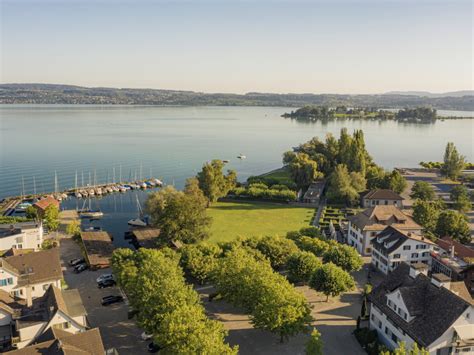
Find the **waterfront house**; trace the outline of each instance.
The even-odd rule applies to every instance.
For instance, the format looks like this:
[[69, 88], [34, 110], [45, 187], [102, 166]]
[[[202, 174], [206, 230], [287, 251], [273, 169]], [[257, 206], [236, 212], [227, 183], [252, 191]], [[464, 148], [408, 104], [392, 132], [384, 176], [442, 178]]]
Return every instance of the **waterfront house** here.
[[56, 206], [59, 210], [60, 202], [52, 196], [48, 196], [39, 200], [33, 204], [33, 207], [37, 210], [38, 216], [43, 217], [46, 210], [50, 205]]
[[49, 286], [48, 290], [42, 297], [35, 299], [31, 305], [3, 302], [3, 306], [9, 307], [11, 311], [5, 312], [2, 320], [2, 324], [10, 324], [11, 334], [11, 347], [19, 349], [29, 346], [34, 343], [41, 342], [47, 338], [52, 331], [58, 330], [70, 334], [75, 334], [86, 331], [87, 327], [87, 314], [82, 302], [80, 295], [77, 289], [67, 290], [62, 290], [54, 286]]
[[391, 349], [397, 348], [399, 342], [405, 342], [408, 349], [415, 343], [425, 348], [433, 355], [446, 355], [455, 353], [470, 354], [474, 353], [474, 309], [472, 301], [463, 283], [450, 282], [443, 274], [434, 274], [432, 278], [427, 277], [428, 265], [421, 263], [411, 264], [401, 263], [394, 271], [387, 275], [379, 285], [369, 294], [370, 308], [370, 329], [376, 330], [381, 341]]
[[393, 191], [388, 189], [374, 189], [369, 191], [362, 194], [361, 200], [361, 204], [363, 208], [367, 208], [376, 206], [381, 205], [390, 205], [395, 206], [399, 208], [403, 208], [403, 198], [399, 195]]
[[325, 180], [315, 182], [311, 183], [304, 195], [303, 198], [303, 202], [306, 203], [314, 204], [318, 204], [319, 202], [325, 186]]
[[431, 269], [433, 273], [442, 273], [449, 277], [452, 281], [463, 281], [471, 294], [474, 294], [474, 249], [471, 248], [456, 241], [449, 237], [444, 237], [436, 240], [436, 246], [431, 253]]
[[31, 305], [33, 300], [44, 295], [49, 286], [61, 287], [61, 281], [63, 277], [60, 263], [59, 252], [59, 248], [52, 249], [35, 252], [30, 252], [22, 254], [6, 257], [0, 259], [0, 289], [8, 293], [14, 297], [26, 301], [27, 306]]
[[421, 262], [427, 264], [429, 264], [431, 258], [430, 253], [436, 244], [423, 236], [410, 232], [406, 232], [398, 229], [392, 226], [388, 226], [372, 240], [372, 253], [371, 264], [377, 269], [386, 274], [394, 270], [401, 262], [405, 262], [409, 264]]
[[[8, 352], [8, 354], [13, 355], [51, 354], [64, 355], [77, 355], [81, 354], [96, 355], [105, 355], [105, 350], [100, 333], [99, 328], [95, 328], [77, 333], [72, 333], [58, 329], [53, 328], [46, 337], [46, 335], [40, 336], [42, 341], [31, 345], [24, 348]], [[116, 353], [110, 352], [110, 354], [118, 354]]]
[[42, 222], [28, 221], [30, 222], [24, 222], [9, 224], [0, 224], [0, 252], [4, 252], [10, 249], [30, 249], [36, 251], [40, 249], [43, 242], [43, 237], [44, 235]]
[[409, 232], [417, 234], [421, 234], [423, 228], [415, 222], [412, 218], [393, 205], [379, 205], [367, 209], [353, 216], [348, 217], [349, 222], [347, 239], [348, 244], [356, 248], [361, 255], [368, 256], [372, 254], [372, 247], [371, 242], [377, 234], [384, 230], [388, 226], [392, 226], [404, 232]]

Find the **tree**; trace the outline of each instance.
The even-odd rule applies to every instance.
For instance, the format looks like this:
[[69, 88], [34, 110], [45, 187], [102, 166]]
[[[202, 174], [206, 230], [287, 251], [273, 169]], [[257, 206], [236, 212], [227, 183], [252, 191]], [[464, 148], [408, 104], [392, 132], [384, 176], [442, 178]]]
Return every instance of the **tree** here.
[[218, 258], [222, 251], [217, 245], [204, 242], [203, 243], [187, 245], [180, 250], [181, 254], [180, 263], [184, 270], [197, 279], [201, 283], [209, 280], [213, 271], [218, 264]]
[[438, 219], [441, 211], [443, 207], [441, 201], [431, 201], [417, 200], [413, 206], [413, 218], [416, 223], [420, 224], [424, 228], [426, 232], [431, 233], [431, 234], [435, 232]]
[[220, 160], [213, 160], [204, 164], [201, 171], [197, 175], [197, 180], [198, 178], [200, 188], [211, 203], [216, 202], [218, 198], [226, 196], [229, 191], [235, 187], [237, 179], [236, 173], [232, 170], [228, 170], [227, 175], [223, 174], [224, 163]]
[[335, 297], [344, 292], [351, 290], [356, 285], [351, 275], [333, 263], [325, 263], [322, 267], [317, 269], [310, 279], [309, 286], [313, 289], [326, 295], [328, 302], [329, 296]]
[[441, 169], [441, 173], [446, 177], [455, 181], [465, 167], [466, 162], [465, 157], [459, 154], [453, 142], [448, 142], [446, 148], [445, 147], [444, 160], [443, 165]]
[[384, 184], [384, 179], [386, 174], [385, 170], [381, 167], [376, 165], [373, 165], [368, 167], [366, 172], [367, 188], [371, 190], [373, 189], [382, 188]]
[[28, 219], [32, 219], [34, 220], [38, 219], [38, 212], [36, 208], [32, 206], [28, 206], [26, 209], [25, 214], [26, 212], [26, 216]]
[[54, 231], [58, 230], [59, 226], [59, 209], [56, 205], [50, 204], [45, 210], [44, 215], [44, 219], [45, 225], [50, 231]]
[[323, 262], [326, 263], [331, 262], [348, 272], [351, 272], [360, 270], [363, 264], [362, 258], [360, 256], [357, 252], [355, 248], [347, 245], [340, 244], [336, 247], [332, 248], [325, 252], [323, 258]]
[[66, 233], [69, 235], [76, 237], [79, 235], [80, 235], [81, 230], [80, 227], [80, 223], [78, 220], [74, 220], [66, 226]]
[[418, 199], [426, 201], [430, 201], [435, 199], [435, 193], [434, 189], [432, 185], [425, 181], [416, 181], [413, 186], [411, 191], [410, 197], [413, 199]]
[[323, 343], [321, 337], [321, 335], [317, 329], [315, 327], [311, 333], [311, 334], [310, 338], [306, 344], [305, 353], [307, 355], [323, 355]]
[[300, 251], [290, 255], [287, 261], [286, 267], [288, 274], [288, 280], [293, 283], [308, 283], [312, 274], [316, 271], [316, 269], [322, 266], [321, 262], [313, 253], [304, 251]]
[[327, 197], [330, 202], [340, 203], [355, 204], [359, 199], [359, 193], [365, 189], [366, 182], [364, 177], [359, 173], [352, 172], [350, 175], [346, 165], [338, 164], [335, 169], [334, 172], [330, 175], [327, 193]]
[[391, 173], [386, 174], [385, 178], [384, 179], [384, 188], [389, 189], [399, 194], [400, 194], [404, 191], [407, 186], [407, 182], [406, 180], [401, 174], [398, 170], [394, 169]]
[[201, 204], [202, 206], [207, 207], [208, 201], [203, 192], [200, 188], [199, 185], [199, 181], [196, 177], [192, 177], [187, 179], [186, 180], [185, 186], [183, 191], [186, 195], [191, 196], [196, 200], [196, 202]]
[[302, 153], [286, 152], [284, 155], [283, 163], [287, 166], [293, 179], [299, 188], [303, 188], [308, 186], [315, 180], [323, 175], [318, 171], [318, 166], [316, 162], [310, 159], [309, 155]]
[[146, 210], [150, 216], [152, 225], [160, 228], [160, 234], [159, 243], [166, 244], [173, 240], [178, 240], [186, 244], [193, 243], [206, 239], [208, 236], [208, 230], [211, 220], [206, 214], [206, 209], [201, 198], [193, 194], [186, 194], [183, 192], [175, 190], [173, 186], [167, 186], [157, 192], [150, 194], [146, 202]]
[[297, 245], [301, 250], [310, 252], [319, 257], [323, 256], [325, 252], [331, 248], [331, 246], [330, 242], [322, 239], [304, 236], [295, 241]]
[[461, 212], [462, 213], [466, 213], [472, 209], [472, 205], [470, 195], [468, 189], [463, 185], [457, 185], [452, 189], [450, 193], [450, 197], [453, 202], [453, 208]]
[[440, 213], [437, 221], [435, 233], [440, 237], [449, 236], [465, 244], [471, 241], [470, 229], [467, 217], [463, 214], [457, 211], [449, 210], [445, 210]]
[[411, 349], [409, 351], [406, 347], [406, 346], [405, 342], [399, 342], [397, 348], [392, 351], [384, 351], [379, 354], [382, 355], [429, 355], [429, 351], [428, 351], [424, 348], [419, 348], [418, 344], [416, 343], [413, 344]]
[[[295, 243], [291, 240], [284, 237], [276, 236], [267, 236], [265, 237], [252, 240], [256, 242], [255, 249], [259, 250], [260, 252], [268, 258], [273, 268], [277, 269], [286, 264], [288, 257], [299, 250]], [[248, 245], [248, 243], [253, 239], [249, 239], [244, 245]]]

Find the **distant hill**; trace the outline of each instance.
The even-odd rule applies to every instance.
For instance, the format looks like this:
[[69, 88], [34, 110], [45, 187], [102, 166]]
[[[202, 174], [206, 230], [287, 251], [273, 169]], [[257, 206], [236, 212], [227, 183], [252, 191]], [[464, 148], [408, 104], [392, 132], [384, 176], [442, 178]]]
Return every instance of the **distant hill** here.
[[[407, 92], [394, 92], [385, 94], [371, 95], [311, 94], [295, 94], [291, 93], [283, 94], [251, 92], [243, 95], [239, 94], [205, 93], [201, 92], [153, 89], [110, 88], [102, 87], [84, 87], [71, 85], [51, 84], [28, 84], [19, 83], [15, 84], [0, 84], [0, 104], [112, 104], [135, 105], [172, 105], [195, 106], [211, 105], [224, 106], [277, 106], [300, 107], [307, 105], [322, 105], [330, 107], [342, 106], [353, 107], [380, 108], [401, 108], [430, 107], [438, 109], [474, 111], [474, 97], [470, 91], [468, 96], [461, 96], [458, 91], [456, 96], [429, 96]], [[434, 95], [446, 95], [444, 94], [430, 94]]]
[[385, 93], [385, 95], [400, 95], [415, 96], [433, 98], [450, 97], [454, 97], [473, 96], [474, 94], [474, 90], [464, 90], [460, 91], [456, 91], [443, 93], [433, 93], [425, 91], [393, 91]]

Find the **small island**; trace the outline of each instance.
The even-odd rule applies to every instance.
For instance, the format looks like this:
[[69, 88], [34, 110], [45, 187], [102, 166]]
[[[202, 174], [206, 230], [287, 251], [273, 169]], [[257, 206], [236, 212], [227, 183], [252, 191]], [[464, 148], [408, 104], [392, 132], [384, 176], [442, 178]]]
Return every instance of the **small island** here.
[[384, 110], [371, 107], [367, 108], [348, 108], [345, 106], [339, 106], [332, 108], [325, 106], [306, 106], [282, 115], [282, 117], [294, 119], [298, 121], [308, 122], [325, 121], [341, 119], [366, 120], [377, 120], [381, 121], [392, 120], [401, 122], [424, 123], [432, 123], [439, 119], [459, 119], [465, 117], [442, 117], [438, 116], [436, 109], [428, 107], [407, 108], [397, 111]]

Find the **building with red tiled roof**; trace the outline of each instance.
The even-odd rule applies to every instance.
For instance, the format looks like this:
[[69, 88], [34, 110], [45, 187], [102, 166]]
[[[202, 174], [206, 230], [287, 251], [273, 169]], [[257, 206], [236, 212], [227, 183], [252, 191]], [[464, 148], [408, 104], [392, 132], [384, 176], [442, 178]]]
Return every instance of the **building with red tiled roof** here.
[[53, 205], [55, 206], [59, 209], [60, 204], [58, 200], [51, 196], [49, 196], [38, 200], [33, 206], [37, 209], [39, 216], [43, 215], [47, 207], [51, 206], [49, 205]]

